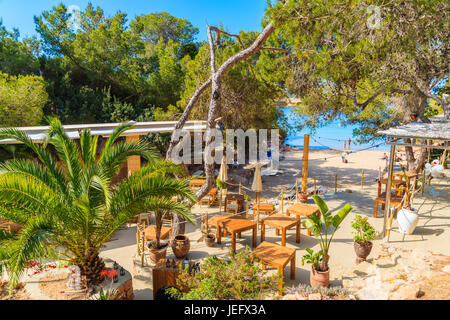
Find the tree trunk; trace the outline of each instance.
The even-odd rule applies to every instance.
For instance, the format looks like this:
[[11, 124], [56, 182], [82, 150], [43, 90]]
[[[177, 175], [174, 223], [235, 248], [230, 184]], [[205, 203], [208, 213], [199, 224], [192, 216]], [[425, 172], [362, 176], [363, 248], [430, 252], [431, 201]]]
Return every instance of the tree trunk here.
[[96, 285], [102, 282], [101, 271], [105, 269], [105, 264], [103, 260], [99, 257], [98, 253], [93, 253], [89, 250], [86, 250], [85, 254], [83, 258], [84, 259], [83, 264], [79, 265], [81, 276], [86, 278], [86, 285], [88, 288]]
[[[413, 121], [411, 115], [415, 114], [417, 118], [426, 123], [430, 123], [430, 120], [424, 116], [425, 110], [427, 103], [427, 97], [417, 91], [413, 93], [406, 96], [403, 100], [402, 106], [403, 114], [402, 124], [406, 124]], [[427, 148], [421, 148], [419, 156], [418, 155], [417, 160], [414, 155], [413, 148], [410, 146], [406, 146], [405, 148], [409, 172], [417, 173], [424, 165], [427, 153]], [[405, 143], [411, 143], [411, 139], [405, 139]]]

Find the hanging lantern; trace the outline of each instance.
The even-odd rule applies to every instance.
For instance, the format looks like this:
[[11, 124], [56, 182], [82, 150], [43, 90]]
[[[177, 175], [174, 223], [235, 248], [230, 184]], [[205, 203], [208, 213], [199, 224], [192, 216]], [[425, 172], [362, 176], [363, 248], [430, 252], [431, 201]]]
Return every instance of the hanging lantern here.
[[124, 276], [125, 275], [125, 271], [123, 267], [121, 267], [120, 270], [120, 276]]

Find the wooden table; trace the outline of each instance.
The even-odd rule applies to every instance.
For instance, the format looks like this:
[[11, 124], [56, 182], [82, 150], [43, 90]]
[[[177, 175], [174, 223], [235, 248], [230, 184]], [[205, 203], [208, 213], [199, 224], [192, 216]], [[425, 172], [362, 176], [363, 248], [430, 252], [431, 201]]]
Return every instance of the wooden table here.
[[300, 243], [300, 220], [296, 219], [297, 218], [290, 217], [280, 213], [276, 213], [269, 216], [263, 219], [262, 218], [261, 237], [262, 243], [265, 239], [265, 226], [272, 226], [277, 230], [276, 234], [279, 235], [279, 231], [280, 229], [282, 234], [281, 243], [282, 246], [286, 246], [286, 231], [291, 228], [296, 227], [296, 243]]
[[[301, 217], [307, 217], [313, 214], [317, 214], [320, 218], [320, 211], [318, 206], [314, 205], [299, 203], [295, 203], [295, 204], [291, 206], [286, 209], [286, 215], [288, 215], [292, 214], [296, 215], [299, 221], [300, 221]], [[308, 228], [308, 236], [311, 236], [311, 232]]]
[[[406, 184], [407, 183], [403, 180], [399, 179], [392, 179], [391, 187], [392, 186], [394, 186], [397, 194], [399, 191], [400, 186], [405, 186]], [[382, 185], [386, 185], [386, 190], [384, 191], [387, 191], [388, 178], [383, 178], [378, 181], [378, 198], [381, 194]]]
[[[168, 268], [166, 264], [167, 259], [160, 259], [153, 268], [152, 272], [153, 276], [153, 295], [155, 296], [159, 289], [165, 286], [173, 286], [178, 288], [184, 292], [188, 292], [189, 288], [185, 287], [181, 287], [181, 288], [177, 285], [176, 280], [179, 275], [180, 267], [183, 263], [183, 260], [178, 260], [174, 259], [177, 266], [173, 267], [172, 266]], [[193, 267], [194, 263], [190, 261], [190, 267]]]
[[242, 232], [250, 230], [253, 230], [253, 238], [252, 247], [256, 247], [257, 225], [254, 221], [240, 217], [229, 217], [218, 221], [217, 225], [218, 229], [217, 234], [217, 243], [221, 245], [222, 228], [228, 232], [232, 235], [232, 244], [231, 246], [233, 254], [236, 252], [236, 234], [239, 234], [239, 238], [241, 233]]
[[[417, 178], [418, 176], [418, 174], [416, 173], [408, 172], [404, 173], [406, 174], [407, 178], [411, 179], [413, 178]], [[400, 177], [400, 179], [403, 179], [404, 178], [402, 170], [401, 172], [395, 172], [393, 173], [393, 177]]]
[[[144, 229], [144, 231], [145, 237], [147, 241], [151, 241], [156, 240], [156, 229], [154, 225], [152, 225]], [[161, 229], [161, 233], [160, 238], [162, 239], [166, 239], [170, 235], [171, 229], [172, 228], [162, 227]]]
[[[269, 265], [278, 269], [279, 269], [281, 275], [284, 282], [284, 269], [289, 262], [291, 263], [290, 278], [294, 280], [295, 278], [295, 265], [296, 253], [295, 249], [282, 246], [264, 241], [251, 253], [257, 258], [260, 259], [263, 265], [263, 269], [265, 269], [265, 265]], [[281, 295], [283, 287], [282, 282], [280, 285], [279, 294]]]
[[[269, 214], [273, 213], [274, 211], [274, 205], [269, 203], [260, 203], [259, 205], [259, 209], [260, 213]], [[253, 218], [255, 218], [255, 213], [257, 212], [258, 208], [258, 206], [256, 202], [252, 204], [253, 210]]]
[[235, 193], [227, 193], [225, 197], [224, 211], [227, 212], [228, 204], [230, 202], [235, 202], [236, 205], [235, 210], [235, 214], [239, 213], [244, 211], [244, 196], [243, 194]]
[[206, 179], [193, 179], [189, 181], [189, 186], [192, 187], [199, 187], [203, 186], [203, 185], [206, 181]]
[[[208, 218], [208, 223], [207, 221], [208, 227], [209, 228], [215, 228], [216, 230], [216, 239], [220, 238], [219, 237], [218, 235], [219, 229], [219, 225], [218, 225], [222, 220], [231, 218], [238, 219], [245, 219], [242, 215], [228, 216], [219, 215], [215, 215], [210, 218]], [[224, 228], [223, 232], [226, 237], [227, 233], [227, 232]]]

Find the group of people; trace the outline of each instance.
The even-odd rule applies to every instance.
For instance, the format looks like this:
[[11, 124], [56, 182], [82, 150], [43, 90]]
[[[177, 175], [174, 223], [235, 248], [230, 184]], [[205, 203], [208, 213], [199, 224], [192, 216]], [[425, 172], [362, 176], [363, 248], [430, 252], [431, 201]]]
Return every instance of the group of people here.
[[[352, 149], [351, 148], [351, 138], [348, 139], [348, 150]], [[346, 150], [347, 148], [347, 140], [344, 140], [344, 150]]]

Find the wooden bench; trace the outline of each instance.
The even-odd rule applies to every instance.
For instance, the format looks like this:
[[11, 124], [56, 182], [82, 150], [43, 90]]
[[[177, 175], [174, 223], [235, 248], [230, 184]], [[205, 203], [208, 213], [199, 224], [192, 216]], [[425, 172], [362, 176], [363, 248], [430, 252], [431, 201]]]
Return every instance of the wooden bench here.
[[300, 222], [297, 218], [290, 217], [280, 213], [270, 215], [262, 220], [261, 233], [261, 241], [263, 242], [265, 239], [265, 226], [273, 226], [276, 230], [276, 234], [279, 235], [280, 229], [282, 234], [281, 243], [282, 246], [286, 246], [286, 231], [291, 228], [296, 227], [296, 243], [300, 243]]
[[[261, 261], [263, 265], [263, 269], [265, 269], [267, 264], [279, 270], [282, 277], [284, 283], [284, 269], [289, 262], [291, 263], [290, 277], [293, 281], [295, 278], [295, 265], [296, 253], [295, 249], [282, 246], [264, 241], [252, 252], [253, 256]], [[283, 283], [281, 283], [279, 289], [279, 293], [281, 296], [283, 287]]]
[[[259, 212], [265, 214], [272, 214], [274, 211], [274, 205], [270, 203], [260, 203], [259, 206]], [[258, 209], [258, 205], [257, 203], [253, 203], [252, 205], [253, 209], [253, 219], [255, 219], [255, 214], [257, 213]]]

